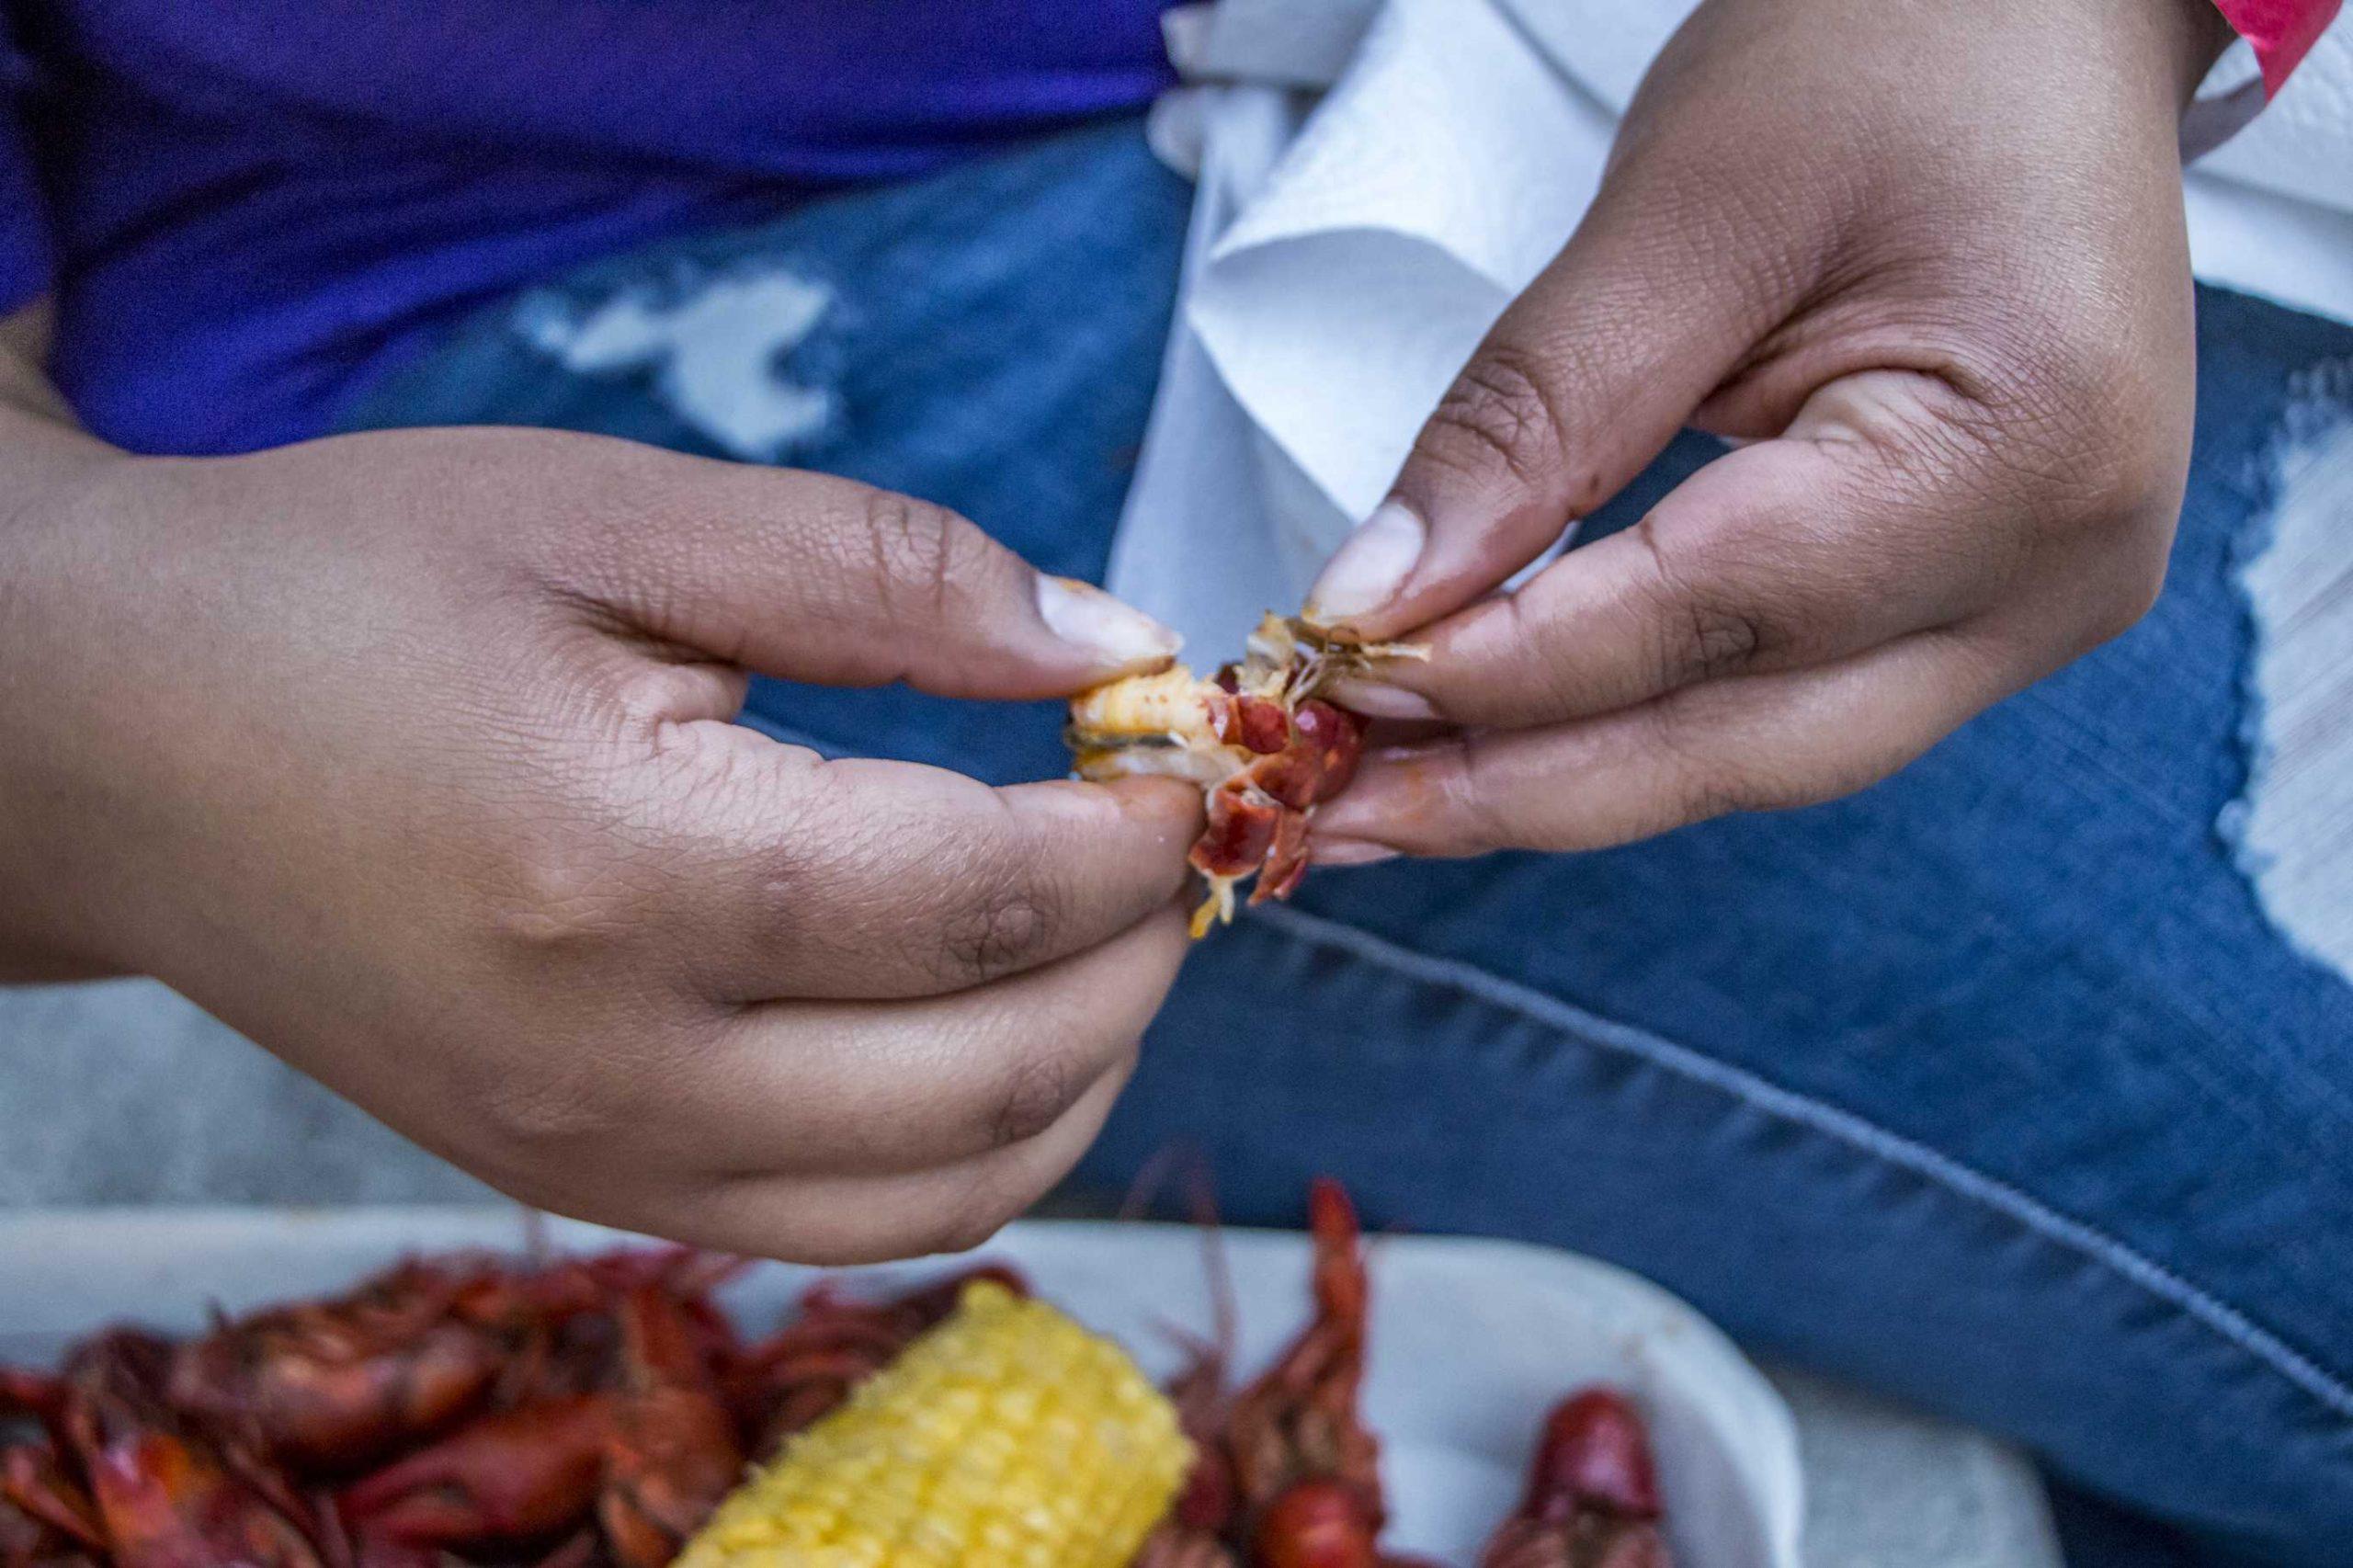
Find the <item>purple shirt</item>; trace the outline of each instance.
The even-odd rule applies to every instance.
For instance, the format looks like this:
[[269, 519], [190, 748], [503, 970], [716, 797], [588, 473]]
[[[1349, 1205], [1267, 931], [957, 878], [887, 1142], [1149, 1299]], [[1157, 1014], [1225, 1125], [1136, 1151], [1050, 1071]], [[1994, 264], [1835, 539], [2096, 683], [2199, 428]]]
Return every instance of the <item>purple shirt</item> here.
[[457, 313], [585, 259], [692, 226], [745, 220], [840, 183], [918, 173], [1074, 120], [1141, 105], [1165, 80], [1154, 0], [0, 0], [0, 314], [48, 290], [59, 307], [54, 375], [95, 431], [135, 450], [196, 452], [245, 450], [316, 433], [366, 373]]

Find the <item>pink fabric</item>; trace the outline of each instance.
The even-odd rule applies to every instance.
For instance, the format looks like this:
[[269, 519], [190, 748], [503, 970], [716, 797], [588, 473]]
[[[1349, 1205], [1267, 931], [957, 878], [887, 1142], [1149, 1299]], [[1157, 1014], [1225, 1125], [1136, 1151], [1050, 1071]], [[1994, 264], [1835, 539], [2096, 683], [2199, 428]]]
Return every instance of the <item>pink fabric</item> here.
[[2268, 96], [2276, 94], [2338, 12], [2341, 0], [2215, 0], [2218, 8], [2235, 31], [2254, 46]]

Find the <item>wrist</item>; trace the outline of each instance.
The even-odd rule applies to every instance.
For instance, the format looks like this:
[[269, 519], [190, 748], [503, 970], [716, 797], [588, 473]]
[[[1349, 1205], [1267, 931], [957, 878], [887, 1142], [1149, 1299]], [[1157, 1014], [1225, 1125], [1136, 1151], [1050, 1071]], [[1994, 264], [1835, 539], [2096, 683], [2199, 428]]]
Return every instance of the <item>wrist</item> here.
[[2174, 44], [2178, 70], [2184, 82], [2180, 96], [2185, 105], [2238, 35], [2222, 6], [2214, 0], [2163, 0], [2157, 10], [2174, 13], [2177, 35]]
[[2110, 73], [2123, 72], [2163, 90], [2177, 119], [2236, 35], [2214, 0], [2086, 0], [2075, 10], [2079, 42], [2059, 56], [2086, 92]]
[[0, 983], [93, 978], [140, 971], [129, 937], [129, 890], [118, 869], [129, 824], [108, 805], [119, 793], [136, 790], [129, 775], [106, 760], [122, 743], [107, 737], [112, 717], [108, 599], [125, 577], [106, 545], [141, 462], [85, 438], [28, 447], [10, 439], [0, 500]]

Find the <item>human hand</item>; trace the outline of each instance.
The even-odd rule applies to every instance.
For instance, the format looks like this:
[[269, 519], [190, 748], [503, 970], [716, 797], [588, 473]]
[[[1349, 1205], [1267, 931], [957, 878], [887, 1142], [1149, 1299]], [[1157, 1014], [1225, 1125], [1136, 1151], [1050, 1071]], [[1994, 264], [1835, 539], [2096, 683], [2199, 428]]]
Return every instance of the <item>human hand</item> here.
[[527, 1201], [719, 1247], [829, 1262], [948, 1248], [976, 1241], [1052, 1184], [1092, 1140], [1188, 944], [1178, 906], [1199, 795], [1180, 784], [987, 786], [940, 769], [875, 760], [828, 761], [732, 724], [750, 669], [828, 684], [909, 683], [947, 696], [1036, 699], [1165, 661], [1172, 644], [1156, 625], [1095, 591], [1047, 581], [951, 514], [844, 481], [705, 461], [587, 436], [483, 429], [349, 437], [242, 459], [94, 462], [1, 529], [0, 903], [85, 970], [151, 972], [394, 1126]]
[[[1427, 640], [1435, 656], [1347, 699], [1376, 716], [1445, 721], [1439, 738], [1371, 756], [1353, 790], [1318, 816], [1320, 859], [1608, 846], [1729, 811], [1794, 806], [1852, 791], [1900, 767], [1976, 711], [2131, 626], [2159, 590], [2188, 466], [2195, 347], [2177, 147], [2179, 110], [2228, 35], [2204, 0], [2001, 0], [1972, 6], [1889, 6], [1871, 0], [1708, 0], [1669, 44], [1630, 108], [1597, 202], [1559, 257], [1502, 317], [1422, 433], [1385, 506], [1325, 567], [1310, 612], [1370, 637]], [[1566, 555], [1506, 597], [1490, 592], [1631, 480], [1687, 422], [1745, 443], [1683, 483], [1634, 528]]]

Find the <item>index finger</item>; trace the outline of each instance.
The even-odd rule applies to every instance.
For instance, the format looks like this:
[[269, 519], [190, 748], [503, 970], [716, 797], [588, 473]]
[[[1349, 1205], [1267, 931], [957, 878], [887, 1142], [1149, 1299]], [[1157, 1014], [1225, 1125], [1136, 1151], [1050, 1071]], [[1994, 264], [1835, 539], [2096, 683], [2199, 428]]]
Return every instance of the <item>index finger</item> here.
[[717, 937], [698, 961], [699, 975], [730, 1001], [914, 997], [957, 992], [1099, 946], [1177, 896], [1190, 874], [1185, 858], [1200, 823], [1199, 790], [1170, 780], [1131, 780], [1106, 786], [1060, 780], [995, 789], [944, 768], [872, 758], [828, 760], [733, 729], [710, 744], [757, 750], [748, 761], [767, 776], [767, 786], [746, 792], [756, 820], [738, 822], [733, 808], [705, 845], [699, 927]]
[[1527, 730], [1477, 732], [1370, 758], [1350, 791], [1318, 813], [1318, 851], [1343, 864], [1384, 852], [1457, 858], [1503, 848], [1585, 851], [1621, 845], [1730, 812], [1790, 809], [1852, 792], [1905, 765], [1972, 714], [2042, 673], [2045, 665], [2004, 639], [1977, 632], [1921, 632], [1832, 665], [1692, 686], [1641, 706], [1573, 722]]
[[1510, 595], [1484, 600], [1418, 633], [1433, 649], [1427, 663], [1392, 666], [1387, 689], [1343, 688], [1341, 699], [1374, 716], [1446, 720], [1460, 724], [1512, 729], [1558, 723], [1631, 707], [1697, 683], [1824, 664], [1987, 609], [2023, 564], [2036, 498], [1993, 450], [1955, 428], [1937, 382], [1913, 371], [1862, 371], [1815, 391], [1785, 435], [1724, 454], [1685, 480], [1635, 526], [1568, 553]]

